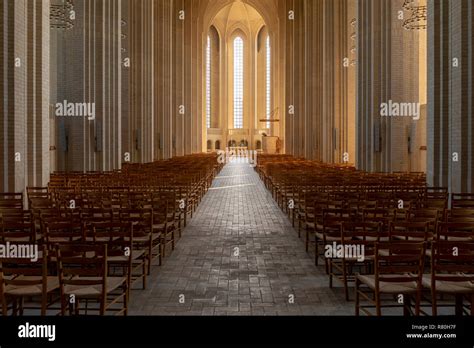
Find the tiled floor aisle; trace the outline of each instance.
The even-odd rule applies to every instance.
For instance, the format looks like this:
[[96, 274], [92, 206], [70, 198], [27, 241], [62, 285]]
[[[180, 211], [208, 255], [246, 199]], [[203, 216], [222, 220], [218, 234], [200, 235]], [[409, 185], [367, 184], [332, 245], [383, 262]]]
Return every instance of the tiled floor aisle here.
[[166, 259], [162, 268], [155, 266], [146, 291], [132, 291], [131, 315], [347, 315], [353, 315], [355, 303], [346, 303], [340, 287], [331, 291], [328, 287], [328, 280], [321, 267], [315, 268], [311, 255], [304, 252], [304, 245], [292, 228], [288, 219], [277, 206], [253, 169], [247, 164], [229, 164], [224, 168], [203, 200], [172, 255]]

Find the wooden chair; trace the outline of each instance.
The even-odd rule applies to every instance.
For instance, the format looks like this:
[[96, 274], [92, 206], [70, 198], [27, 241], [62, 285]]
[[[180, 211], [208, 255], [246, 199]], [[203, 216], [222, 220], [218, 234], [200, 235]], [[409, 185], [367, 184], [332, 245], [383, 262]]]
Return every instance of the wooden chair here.
[[[322, 245], [325, 249], [327, 245], [331, 245], [335, 242], [339, 242], [341, 237], [341, 224], [344, 223], [353, 222], [352, 216], [347, 216], [341, 213], [341, 215], [337, 216], [328, 213], [335, 211], [331, 209], [325, 209], [323, 213], [322, 227], [322, 231], [315, 234], [317, 239], [315, 245], [316, 245], [315, 252], [315, 263], [317, 263], [317, 258], [319, 258], [320, 254], [318, 245], [320, 240], [322, 240]], [[325, 257], [323, 251], [324, 261], [325, 261], [326, 273], [329, 274], [329, 259]]]
[[338, 249], [335, 257], [328, 257], [329, 267], [329, 285], [331, 289], [333, 285], [333, 278], [340, 280], [344, 286], [346, 300], [349, 301], [349, 287], [348, 282], [355, 282], [355, 275], [354, 270], [357, 269], [364, 274], [370, 274], [373, 268], [374, 254], [374, 247], [376, 242], [379, 242], [381, 235], [381, 223], [354, 222], [356, 223], [341, 223], [340, 239], [337, 243], [333, 241], [333, 246], [328, 249], [333, 250], [335, 246]]
[[[411, 297], [415, 298], [414, 311], [415, 316], [420, 314], [420, 309], [422, 290], [422, 279], [424, 267], [425, 253], [425, 243], [413, 242], [392, 242], [388, 243], [375, 243], [375, 273], [371, 275], [356, 274], [356, 292], [355, 315], [359, 316], [361, 310], [368, 315], [372, 315], [368, 308], [375, 308], [377, 317], [382, 315], [382, 307], [400, 307], [399, 300], [401, 300], [405, 315], [412, 313], [411, 308]], [[389, 304], [382, 303], [382, 295], [388, 295], [390, 298]], [[370, 304], [368, 305], [361, 305], [361, 298]]]
[[[41, 315], [44, 316], [48, 308], [52, 303], [50, 295], [59, 288], [59, 282], [57, 277], [48, 274], [48, 255], [47, 250], [44, 246], [38, 249], [38, 254], [33, 259], [29, 258], [4, 258], [0, 259], [0, 296], [2, 303], [2, 312], [4, 316], [8, 315], [9, 302], [12, 302], [12, 315], [23, 315], [25, 309], [38, 309], [37, 307], [31, 307], [25, 308], [24, 303], [25, 298], [39, 299], [40, 304], [39, 308]], [[20, 243], [13, 243], [17, 248], [26, 247]]]
[[135, 248], [137, 248], [144, 251], [147, 261], [148, 274], [151, 274], [151, 269], [153, 250], [153, 245], [159, 240], [160, 236], [153, 234], [153, 209], [122, 209], [120, 212], [120, 222], [128, 224], [132, 223], [134, 226], [134, 240]]
[[439, 295], [448, 295], [455, 297], [455, 312], [458, 316], [463, 314], [463, 303], [466, 298], [470, 305], [469, 315], [474, 316], [474, 241], [469, 242], [459, 241], [438, 241], [433, 243], [432, 250], [431, 275], [424, 276], [423, 281], [423, 285], [431, 291], [432, 313], [435, 317], [438, 313], [438, 299]]
[[[77, 315], [81, 314], [82, 309], [87, 316], [89, 311], [98, 312], [101, 316], [105, 315], [109, 310], [118, 314], [128, 315], [128, 298], [127, 277], [112, 277], [108, 275], [108, 268], [107, 245], [57, 245], [56, 250], [61, 299], [61, 314], [65, 316], [68, 308], [69, 314], [73, 314]], [[99, 303], [99, 308], [89, 308], [88, 304], [92, 301]], [[85, 307], [81, 308], [81, 301], [85, 301]]]
[[49, 250], [54, 250], [54, 246], [57, 244], [74, 244], [84, 242], [86, 238], [85, 231], [85, 227], [83, 223], [73, 223], [67, 222], [63, 221], [46, 223], [45, 226], [44, 242]]
[[146, 251], [135, 248], [134, 237], [134, 228], [133, 223], [105, 222], [98, 223], [92, 223], [93, 235], [93, 240], [95, 244], [99, 244], [103, 243], [107, 244], [107, 252], [109, 271], [110, 276], [111, 270], [115, 272], [120, 271], [119, 275], [127, 278], [127, 289], [131, 290], [133, 285], [138, 281], [142, 281], [142, 289], [146, 289], [147, 269]]

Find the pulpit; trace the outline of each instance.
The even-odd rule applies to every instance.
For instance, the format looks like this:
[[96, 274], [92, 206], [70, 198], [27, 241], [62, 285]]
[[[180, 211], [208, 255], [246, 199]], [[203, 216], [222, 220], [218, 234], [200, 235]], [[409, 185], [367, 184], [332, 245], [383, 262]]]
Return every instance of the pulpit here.
[[273, 136], [264, 136], [262, 138], [263, 152], [266, 154], [276, 154], [278, 153], [277, 149], [277, 145], [279, 137]]

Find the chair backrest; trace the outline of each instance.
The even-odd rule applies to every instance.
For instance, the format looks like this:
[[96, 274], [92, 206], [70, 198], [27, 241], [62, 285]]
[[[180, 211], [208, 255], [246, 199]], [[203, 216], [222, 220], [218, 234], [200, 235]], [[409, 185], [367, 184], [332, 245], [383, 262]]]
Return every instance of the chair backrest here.
[[430, 225], [429, 222], [392, 222], [389, 226], [389, 236], [391, 241], [402, 240], [410, 241], [409, 240], [425, 241], [429, 240], [433, 238], [433, 233], [430, 229]]
[[120, 212], [120, 222], [125, 223], [134, 223], [135, 227], [135, 231], [147, 232], [151, 232], [153, 223], [153, 209], [122, 209]]
[[68, 245], [61, 244], [56, 246], [56, 250], [58, 273], [62, 295], [64, 292], [64, 287], [68, 285], [75, 286], [101, 286], [101, 296], [104, 297], [106, 293], [106, 284], [108, 271], [107, 254], [107, 244], [89, 245], [80, 245], [82, 244]]
[[421, 279], [423, 275], [426, 244], [425, 242], [390, 242], [376, 243], [375, 250], [375, 273], [376, 291], [379, 291], [380, 282], [393, 282], [400, 283], [418, 281], [417, 287], [421, 288]]
[[32, 199], [37, 198], [51, 199], [50, 193], [48, 187], [27, 187], [26, 189], [28, 200], [29, 201]]
[[349, 241], [357, 243], [359, 242], [363, 243], [368, 242], [372, 243], [377, 242], [383, 237], [382, 232], [382, 224], [379, 222], [342, 222], [342, 228], [341, 241]]
[[45, 224], [45, 242], [49, 248], [56, 244], [61, 244], [76, 243], [81, 242], [85, 240], [85, 228], [84, 223], [75, 223], [62, 221], [58, 222], [50, 222]]
[[458, 222], [467, 221], [464, 219], [474, 219], [474, 209], [465, 209], [457, 208], [459, 209], [446, 210], [446, 214], [445, 221], [448, 222]]
[[436, 241], [470, 241], [474, 240], [474, 222], [449, 222], [447, 223], [442, 223], [438, 224], [437, 235]]
[[449, 241], [437, 241], [432, 244], [432, 261], [431, 266], [432, 286], [436, 287], [436, 281], [463, 282], [474, 282], [474, 240], [469, 242]]
[[[30, 257], [20, 257], [0, 258], [0, 296], [2, 304], [3, 315], [7, 315], [8, 308], [5, 293], [7, 286], [19, 287], [37, 287], [41, 288], [42, 298], [42, 314], [45, 314], [47, 299], [48, 253], [44, 246], [31, 251], [32, 245], [27, 245], [23, 243], [13, 243], [9, 242], [9, 248], [17, 248], [17, 250], [28, 248], [28, 255], [22, 255]], [[21, 253], [22, 252], [17, 252], [17, 256]]]
[[[132, 249], [133, 243], [133, 223], [109, 222], [99, 222], [93, 223], [91, 225], [93, 232], [94, 242], [100, 242], [105, 240], [109, 245], [121, 245], [125, 247], [130, 247], [129, 251], [133, 250]], [[110, 256], [111, 250], [108, 250]]]
[[0, 209], [5, 208], [15, 209], [19, 209], [23, 210], [23, 193], [0, 193]]
[[82, 222], [83, 220], [86, 224], [86, 225], [94, 223], [105, 222], [112, 222], [114, 217], [112, 209], [102, 208], [85, 208], [80, 211]]
[[453, 193], [451, 197], [452, 197], [452, 209], [474, 209], [474, 194], [470, 193]]
[[323, 214], [323, 219], [335, 217], [333, 218], [342, 218], [341, 221], [345, 220], [344, 219], [344, 218], [351, 219], [355, 219], [357, 214], [357, 210], [353, 209], [328, 208], [330, 209], [324, 209]]
[[17, 219], [0, 219], [0, 229], [1, 234], [0, 238], [2, 242], [14, 242], [16, 241], [21, 242], [36, 243], [36, 235], [33, 220], [28, 221], [22, 216]]

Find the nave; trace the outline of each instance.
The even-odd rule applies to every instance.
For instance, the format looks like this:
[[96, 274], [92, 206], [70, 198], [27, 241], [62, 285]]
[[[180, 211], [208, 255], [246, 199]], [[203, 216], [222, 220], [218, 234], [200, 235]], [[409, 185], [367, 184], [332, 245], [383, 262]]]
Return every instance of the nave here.
[[[327, 278], [323, 269], [315, 267], [313, 258], [305, 252], [304, 245], [288, 218], [279, 208], [252, 167], [244, 163], [230, 163], [225, 166], [212, 185], [183, 234], [172, 254], [159, 269], [154, 270], [149, 281], [149, 288], [139, 296], [133, 298], [130, 305], [132, 314], [161, 315], [353, 315], [353, 304], [345, 302], [342, 288], [330, 290], [327, 284]], [[180, 295], [184, 295], [184, 303], [179, 303]]]

